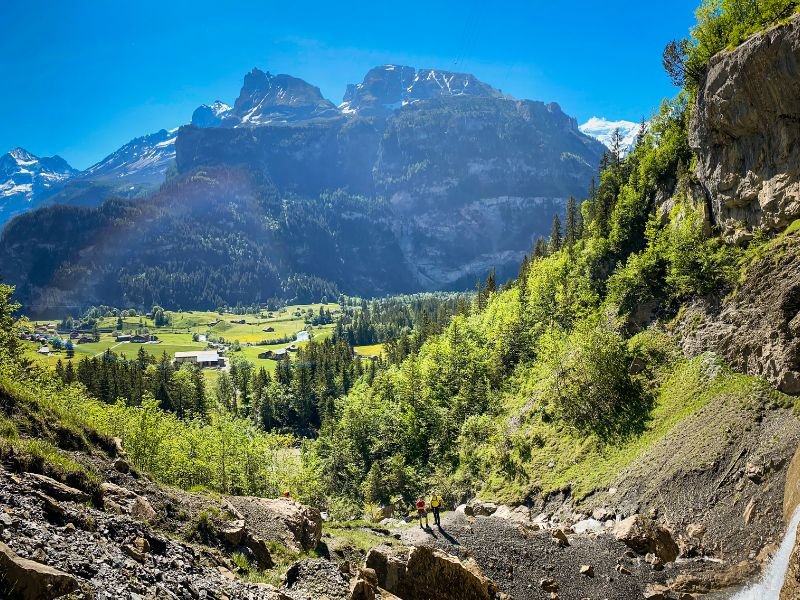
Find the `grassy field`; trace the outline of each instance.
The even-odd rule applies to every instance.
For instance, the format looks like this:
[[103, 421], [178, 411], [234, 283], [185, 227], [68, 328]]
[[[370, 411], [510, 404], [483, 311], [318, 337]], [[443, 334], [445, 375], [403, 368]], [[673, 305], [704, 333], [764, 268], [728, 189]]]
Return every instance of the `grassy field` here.
[[[130, 359], [134, 358], [141, 349], [158, 359], [165, 353], [172, 358], [176, 352], [203, 350], [207, 346], [205, 342], [192, 340], [194, 334], [224, 339], [228, 343], [239, 341], [242, 351], [226, 353], [227, 358], [242, 357], [274, 373], [276, 361], [258, 358], [258, 354], [270, 349], [278, 349], [291, 345], [290, 341], [279, 341], [284, 338], [294, 339], [297, 333], [310, 327], [313, 339], [320, 340], [332, 335], [334, 325], [307, 326], [305, 320], [310, 310], [316, 316], [322, 306], [334, 315], [339, 312], [338, 304], [328, 304], [293, 305], [274, 311], [264, 311], [259, 314], [240, 315], [229, 313], [190, 311], [169, 313], [172, 322], [167, 326], [156, 328], [152, 319], [144, 317], [123, 317], [123, 332], [129, 333], [145, 328], [158, 337], [159, 343], [136, 344], [128, 342], [118, 343], [113, 334], [101, 333], [99, 342], [74, 345], [74, 361], [100, 355], [109, 349]], [[60, 360], [65, 363], [68, 359], [65, 351], [53, 351], [53, 344], [49, 356], [38, 354], [39, 343], [23, 342], [24, 354], [35, 362], [52, 367]], [[113, 329], [116, 334], [117, 317], [108, 317], [98, 320], [97, 329]], [[220, 373], [216, 370], [206, 369], [204, 373], [209, 383], [214, 383]], [[36, 321], [35, 325], [56, 325], [57, 321]], [[265, 345], [254, 345], [264, 340], [277, 342]], [[269, 327], [274, 331], [263, 331]]]
[[371, 345], [359, 346], [354, 347], [355, 352], [360, 355], [365, 356], [379, 356], [383, 355], [384, 349], [384, 344], [379, 343]]

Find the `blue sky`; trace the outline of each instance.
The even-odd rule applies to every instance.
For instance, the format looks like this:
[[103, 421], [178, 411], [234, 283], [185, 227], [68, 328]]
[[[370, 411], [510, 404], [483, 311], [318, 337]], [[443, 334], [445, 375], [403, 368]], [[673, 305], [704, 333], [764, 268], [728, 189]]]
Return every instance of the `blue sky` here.
[[19, 145], [38, 155], [60, 154], [78, 169], [89, 166], [135, 136], [186, 123], [197, 105], [219, 99], [232, 104], [245, 73], [255, 66], [276, 73], [290, 73], [319, 86], [326, 97], [339, 104], [347, 83], [358, 82], [369, 68], [378, 64], [395, 63], [468, 72], [516, 97], [558, 102], [581, 123], [592, 116], [638, 120], [675, 92], [660, 65], [661, 50], [670, 39], [687, 34], [698, 0], [651, 3], [613, 1], [560, 3], [539, 1], [383, 2], [304, 2], [173, 0], [100, 1], [0, 0], [0, 153]]

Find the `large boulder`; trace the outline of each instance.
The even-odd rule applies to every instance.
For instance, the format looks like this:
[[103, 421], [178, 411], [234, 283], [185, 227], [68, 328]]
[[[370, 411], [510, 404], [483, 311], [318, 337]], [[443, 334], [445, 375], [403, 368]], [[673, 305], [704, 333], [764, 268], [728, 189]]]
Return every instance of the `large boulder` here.
[[491, 600], [497, 597], [497, 589], [494, 583], [482, 573], [479, 567], [471, 560], [464, 562], [440, 550], [424, 546], [412, 547], [407, 555], [396, 554], [391, 548], [383, 546], [371, 549], [365, 561], [367, 568], [374, 570], [380, 588], [386, 590], [404, 600], [413, 600], [421, 598], [437, 598], [437, 600]]
[[746, 240], [752, 237], [754, 229], [760, 227], [779, 232], [800, 215], [800, 94], [795, 93], [800, 87], [800, 16], [795, 16], [786, 23], [751, 38], [733, 51], [723, 51], [710, 59], [706, 75], [699, 87], [691, 120], [689, 140], [698, 157], [696, 172], [707, 193], [715, 220], [730, 240]]
[[153, 522], [157, 520], [158, 515], [147, 498], [139, 495], [129, 489], [107, 482], [103, 482], [100, 486], [102, 497], [103, 507], [106, 511], [129, 515], [143, 522]]
[[87, 502], [91, 499], [90, 495], [82, 491], [64, 484], [44, 475], [32, 473], [27, 473], [26, 478], [30, 480], [34, 486], [44, 491], [47, 495], [60, 500], [78, 502]]
[[492, 516], [498, 509], [498, 505], [491, 502], [485, 502], [473, 499], [466, 504], [465, 511], [466, 516]]
[[643, 555], [651, 553], [658, 557], [662, 562], [673, 562], [678, 557], [679, 549], [670, 532], [667, 528], [642, 515], [636, 514], [616, 524], [613, 530], [614, 536], [636, 552]]
[[319, 510], [286, 498], [271, 499], [240, 496], [232, 496], [227, 498], [237, 515], [244, 519], [248, 531], [255, 537], [270, 541], [277, 541], [296, 551], [314, 550], [318, 545], [322, 534], [322, 520]]
[[6, 591], [10, 593], [10, 597], [20, 600], [47, 600], [57, 598], [78, 590], [79, 584], [75, 577], [52, 567], [20, 557], [5, 544], [0, 541], [0, 581]]

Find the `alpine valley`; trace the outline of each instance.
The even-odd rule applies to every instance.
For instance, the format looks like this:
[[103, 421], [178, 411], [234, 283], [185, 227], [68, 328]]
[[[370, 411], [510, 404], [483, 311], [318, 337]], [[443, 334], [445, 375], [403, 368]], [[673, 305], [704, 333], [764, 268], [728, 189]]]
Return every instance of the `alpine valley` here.
[[318, 88], [298, 78], [252, 69], [232, 107], [220, 101], [197, 108], [188, 125], [135, 139], [83, 173], [75, 172], [60, 158], [39, 159], [17, 149], [2, 159], [1, 219], [23, 212], [7, 224], [0, 239], [0, 275], [14, 286], [31, 314], [79, 310], [92, 304], [205, 308], [275, 300], [313, 301], [343, 293], [367, 295], [470, 287], [494, 267], [502, 280], [512, 276], [537, 237], [548, 234], [554, 214], [563, 214], [568, 197], [584, 197], [606, 147], [580, 131], [575, 119], [565, 114], [557, 104], [513, 99], [468, 74], [388, 65], [371, 69], [360, 84], [349, 86], [339, 107], [323, 97]]

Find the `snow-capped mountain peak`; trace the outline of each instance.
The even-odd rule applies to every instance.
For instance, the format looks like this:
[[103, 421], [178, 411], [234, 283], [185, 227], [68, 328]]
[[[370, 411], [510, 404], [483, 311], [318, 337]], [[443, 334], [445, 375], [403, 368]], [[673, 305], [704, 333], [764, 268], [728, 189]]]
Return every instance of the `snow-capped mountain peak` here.
[[123, 179], [132, 183], [159, 183], [163, 181], [166, 170], [175, 158], [175, 140], [179, 129], [175, 128], [170, 130], [163, 129], [155, 133], [136, 138], [132, 140], [96, 164], [88, 168], [80, 177], [84, 178], [98, 178]]
[[641, 128], [641, 124], [626, 120], [618, 120], [614, 121], [593, 116], [586, 122], [578, 127], [581, 132], [594, 138], [603, 143], [606, 147], [611, 148], [612, 144], [612, 139], [615, 131], [618, 129], [622, 137], [622, 146], [625, 154], [632, 149]]
[[16, 214], [32, 208], [36, 198], [59, 188], [79, 173], [62, 158], [58, 156], [46, 157], [38, 157], [23, 148], [17, 147], [0, 157], [0, 222], [4, 221]]
[[251, 127], [264, 125], [339, 116], [339, 112], [333, 103], [324, 98], [318, 88], [301, 79], [289, 75], [281, 74], [276, 75], [255, 68], [245, 76], [240, 93], [232, 107], [218, 100], [210, 105], [203, 105], [194, 111], [191, 121], [193, 125], [203, 128], [222, 127]]
[[211, 105], [203, 104], [194, 111], [191, 118], [191, 123], [196, 126], [206, 128], [220, 126], [225, 119], [230, 116], [232, 110], [231, 106], [219, 100], [214, 101]]
[[493, 97], [502, 97], [501, 92], [479, 80], [470, 74], [430, 69], [417, 69], [407, 66], [388, 64], [371, 69], [365, 76], [361, 83], [348, 85], [343, 101], [339, 108], [344, 114], [378, 112], [397, 109], [404, 105], [423, 100], [439, 97], [472, 96]]

